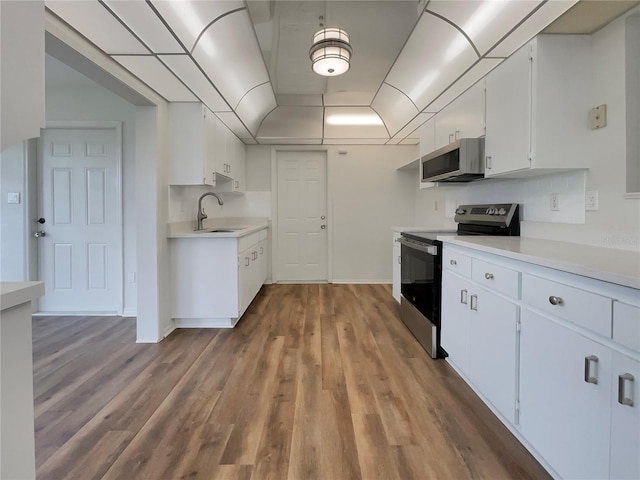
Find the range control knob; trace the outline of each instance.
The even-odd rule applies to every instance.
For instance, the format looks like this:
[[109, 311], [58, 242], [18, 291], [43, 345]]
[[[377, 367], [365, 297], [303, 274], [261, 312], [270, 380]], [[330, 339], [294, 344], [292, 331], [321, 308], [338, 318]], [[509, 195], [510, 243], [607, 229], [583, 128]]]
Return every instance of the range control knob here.
[[495, 215], [496, 213], [496, 209], [492, 207], [490, 208], [488, 208], [486, 213], [489, 215]]
[[460, 215], [462, 215], [466, 213], [466, 210], [462, 208], [457, 208], [455, 212], [455, 214]]
[[507, 213], [505, 209], [504, 208], [500, 208], [498, 212], [499, 215], [505, 215]]

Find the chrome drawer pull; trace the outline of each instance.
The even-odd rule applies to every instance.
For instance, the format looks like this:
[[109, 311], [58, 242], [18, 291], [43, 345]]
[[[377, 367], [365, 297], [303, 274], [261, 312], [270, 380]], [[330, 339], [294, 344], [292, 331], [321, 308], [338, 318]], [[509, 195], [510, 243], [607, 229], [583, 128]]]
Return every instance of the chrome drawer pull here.
[[563, 299], [560, 297], [554, 296], [550, 296], [549, 298], [549, 302], [553, 305], [555, 306], [558, 305], [562, 305], [563, 303]]
[[471, 310], [473, 310], [477, 311], [478, 308], [477, 295], [472, 295], [471, 298], [471, 307], [470, 305]]
[[[633, 387], [634, 377], [631, 373], [626, 373], [618, 376], [618, 402], [622, 405], [630, 406], [634, 406], [633, 396]], [[628, 380], [630, 386], [629, 391], [629, 397], [625, 396], [625, 384]]]
[[466, 289], [462, 289], [460, 295], [460, 303], [466, 305], [467, 303], [467, 293], [468, 293]]
[[494, 275], [491, 273], [487, 273], [489, 272], [485, 273], [485, 279], [490, 280], [494, 278]]
[[451, 261], [450, 259], [450, 264], [453, 266], [457, 265], [457, 261], [452, 259]]
[[585, 357], [584, 370], [584, 381], [588, 383], [598, 384], [597, 372], [596, 370], [596, 375], [591, 375], [591, 364], [593, 363], [597, 365], [598, 361], [598, 357], [594, 355], [590, 355]]

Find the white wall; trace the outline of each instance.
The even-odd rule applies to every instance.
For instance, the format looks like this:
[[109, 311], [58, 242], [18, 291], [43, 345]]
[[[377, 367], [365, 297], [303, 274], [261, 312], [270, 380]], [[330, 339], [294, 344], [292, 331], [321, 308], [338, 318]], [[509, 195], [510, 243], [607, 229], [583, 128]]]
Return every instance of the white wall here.
[[[46, 85], [46, 111], [47, 121], [122, 121], [122, 139], [123, 143], [122, 162], [123, 222], [124, 288], [124, 315], [129, 316], [136, 316], [137, 295], [134, 280], [136, 273], [136, 192], [135, 137], [136, 107], [92, 81], [93, 85], [65, 87]], [[70, 85], [74, 76], [82, 75], [67, 67], [70, 78]], [[46, 61], [60, 63], [55, 59], [48, 56]], [[84, 82], [89, 82], [84, 76]]]
[[[453, 216], [456, 205], [467, 203], [517, 202], [522, 205], [521, 235], [525, 236], [595, 245], [614, 248], [640, 250], [640, 198], [625, 197], [626, 185], [625, 88], [625, 20], [621, 17], [592, 35], [592, 75], [584, 81], [591, 81], [591, 96], [585, 102], [585, 122], [590, 108], [602, 104], [607, 104], [607, 127], [590, 131], [589, 140], [590, 156], [583, 159], [588, 170], [550, 175], [517, 180], [493, 180], [476, 182], [443, 190], [446, 197], [445, 225], [454, 227]], [[599, 194], [599, 211], [585, 211], [585, 191], [597, 190]], [[416, 197], [416, 213], [434, 203], [435, 193], [417, 192]], [[560, 211], [550, 211], [550, 193], [560, 193]], [[640, 12], [639, 7], [628, 14]]]
[[[24, 281], [28, 279], [26, 268], [26, 254], [25, 250], [26, 244], [26, 216], [25, 211], [26, 195], [26, 163], [27, 149], [25, 143], [21, 142], [16, 145], [5, 150], [0, 155], [0, 281]], [[20, 204], [7, 204], [7, 196], [10, 192], [19, 194]]]

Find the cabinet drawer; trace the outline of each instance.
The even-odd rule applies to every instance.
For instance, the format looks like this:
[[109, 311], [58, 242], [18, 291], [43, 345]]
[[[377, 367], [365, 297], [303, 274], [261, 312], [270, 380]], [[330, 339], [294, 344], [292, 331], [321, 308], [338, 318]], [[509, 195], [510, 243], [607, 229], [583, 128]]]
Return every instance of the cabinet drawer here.
[[472, 261], [472, 279], [478, 283], [495, 292], [499, 292], [513, 298], [519, 298], [520, 286], [520, 272], [515, 271], [498, 265], [474, 258]]
[[615, 301], [613, 304], [613, 340], [623, 345], [636, 351], [640, 351], [640, 308]]
[[261, 229], [258, 233], [259, 235], [259, 241], [266, 240], [267, 238], [267, 230], [266, 228], [262, 230]]
[[574, 323], [611, 339], [612, 325], [612, 299], [583, 290], [527, 274], [523, 278], [523, 284], [522, 289], [524, 302], [536, 308], [546, 312], [554, 316]]
[[461, 254], [457, 252], [452, 252], [445, 249], [443, 255], [443, 269], [452, 271], [466, 277], [471, 277], [471, 257]]

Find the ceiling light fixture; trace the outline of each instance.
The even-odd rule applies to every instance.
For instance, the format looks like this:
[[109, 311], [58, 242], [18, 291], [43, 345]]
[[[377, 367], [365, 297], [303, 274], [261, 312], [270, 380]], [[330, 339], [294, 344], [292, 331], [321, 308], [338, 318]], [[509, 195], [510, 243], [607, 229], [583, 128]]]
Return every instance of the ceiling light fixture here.
[[352, 53], [352, 48], [349, 42], [349, 36], [344, 30], [333, 27], [329, 27], [320, 29], [313, 37], [313, 44], [310, 50], [309, 55], [312, 62], [312, 68], [315, 73], [325, 76], [336, 76], [345, 73], [350, 67], [350, 61]]

